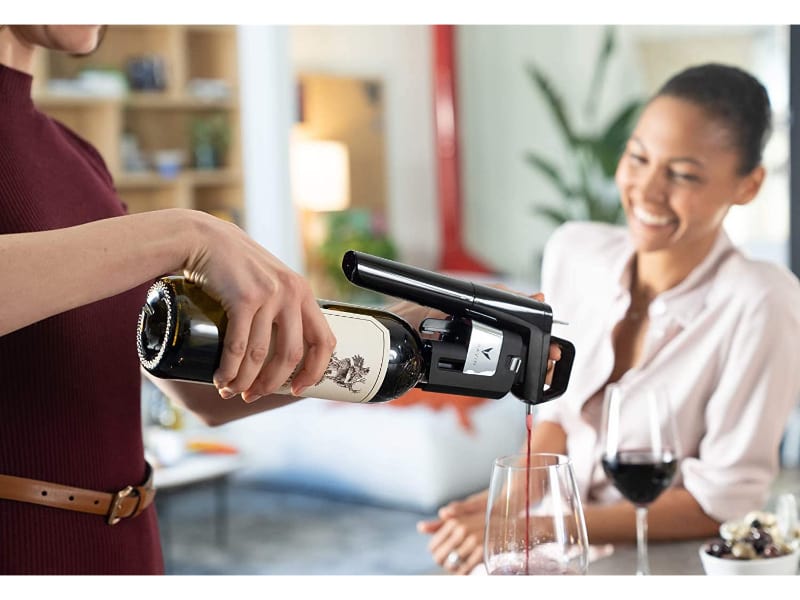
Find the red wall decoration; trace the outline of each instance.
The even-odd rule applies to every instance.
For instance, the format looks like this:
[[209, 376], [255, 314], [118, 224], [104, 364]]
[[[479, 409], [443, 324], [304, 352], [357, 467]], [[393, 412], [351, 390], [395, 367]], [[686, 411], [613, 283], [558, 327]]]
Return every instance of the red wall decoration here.
[[441, 253], [439, 267], [442, 270], [488, 273], [493, 272], [477, 259], [471, 256], [464, 246], [462, 231], [462, 203], [460, 181], [458, 126], [456, 96], [455, 39], [455, 25], [433, 25], [432, 29], [433, 41], [435, 143], [438, 181], [438, 196], [441, 228], [440, 233]]

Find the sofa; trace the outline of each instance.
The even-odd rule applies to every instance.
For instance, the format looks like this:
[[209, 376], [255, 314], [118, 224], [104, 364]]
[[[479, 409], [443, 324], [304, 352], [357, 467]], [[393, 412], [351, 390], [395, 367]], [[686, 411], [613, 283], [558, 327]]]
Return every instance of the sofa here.
[[444, 503], [482, 489], [488, 485], [493, 461], [496, 457], [520, 451], [525, 439], [525, 405], [511, 395], [497, 400], [430, 394], [415, 389], [402, 399], [382, 404], [353, 404], [310, 398], [282, 408], [224, 425], [217, 431], [238, 446], [245, 459], [245, 466], [236, 476], [240, 481], [273, 487], [280, 486], [360, 501], [430, 513]]

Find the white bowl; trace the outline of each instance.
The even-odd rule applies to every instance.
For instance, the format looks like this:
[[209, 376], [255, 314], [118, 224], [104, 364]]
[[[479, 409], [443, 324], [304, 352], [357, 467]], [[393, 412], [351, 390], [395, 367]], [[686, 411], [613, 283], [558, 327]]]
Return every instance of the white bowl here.
[[699, 554], [706, 575], [796, 575], [800, 559], [800, 549], [788, 555], [770, 558], [746, 559], [721, 558], [710, 555], [705, 550], [706, 543], [699, 548]]

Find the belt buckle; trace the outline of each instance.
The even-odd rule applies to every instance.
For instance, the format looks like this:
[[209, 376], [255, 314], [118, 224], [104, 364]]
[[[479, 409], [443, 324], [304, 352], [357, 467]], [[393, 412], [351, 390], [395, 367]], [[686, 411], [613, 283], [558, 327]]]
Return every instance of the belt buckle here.
[[119, 516], [118, 513], [122, 505], [122, 501], [127, 497], [134, 493], [135, 487], [130, 485], [115, 493], [110, 505], [108, 514], [107, 515], [107, 523], [110, 525], [114, 525], [121, 521], [123, 517]]

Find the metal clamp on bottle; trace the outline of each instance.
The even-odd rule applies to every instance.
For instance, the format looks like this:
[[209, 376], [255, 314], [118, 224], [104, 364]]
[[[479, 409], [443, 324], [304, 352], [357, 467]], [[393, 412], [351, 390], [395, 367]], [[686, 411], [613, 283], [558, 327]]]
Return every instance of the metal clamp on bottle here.
[[[427, 319], [420, 324], [421, 333], [436, 334], [438, 339], [425, 339], [426, 375], [417, 386], [426, 390], [492, 398], [500, 398], [510, 392], [525, 403], [533, 405], [558, 397], [566, 391], [574, 359], [575, 349], [571, 342], [550, 335], [553, 319], [551, 306], [521, 295], [458, 279], [356, 251], [348, 251], [343, 258], [342, 267], [346, 277], [354, 284], [378, 292], [440, 310], [452, 317], [448, 319]], [[550, 343], [556, 343], [561, 349], [561, 359], [557, 361], [549, 388], [545, 389]]]

